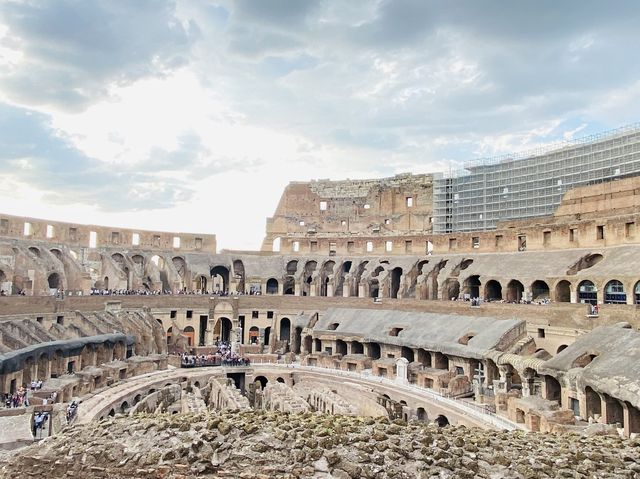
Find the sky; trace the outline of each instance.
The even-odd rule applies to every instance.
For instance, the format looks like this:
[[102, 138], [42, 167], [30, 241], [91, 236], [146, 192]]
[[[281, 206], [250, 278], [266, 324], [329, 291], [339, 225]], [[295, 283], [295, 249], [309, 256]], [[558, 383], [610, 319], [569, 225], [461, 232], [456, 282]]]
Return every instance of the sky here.
[[0, 212], [53, 220], [167, 231], [217, 234], [219, 248], [259, 250], [267, 218], [273, 214], [286, 183], [316, 179], [378, 178], [406, 172], [425, 173], [458, 170], [465, 161], [525, 150], [589, 135], [640, 121], [640, 4], [636, 1], [491, 1], [365, 0], [324, 1], [308, 0], [165, 0], [1, 0], [0, 5]]

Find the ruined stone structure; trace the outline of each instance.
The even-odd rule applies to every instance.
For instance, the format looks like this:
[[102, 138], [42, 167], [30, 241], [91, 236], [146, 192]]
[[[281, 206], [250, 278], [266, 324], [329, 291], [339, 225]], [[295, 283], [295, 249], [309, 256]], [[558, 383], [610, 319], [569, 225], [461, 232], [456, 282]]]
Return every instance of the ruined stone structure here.
[[[640, 177], [625, 173], [620, 178], [567, 190], [552, 216], [498, 222], [493, 230], [433, 233], [433, 176], [403, 175], [381, 180], [293, 183], [287, 187], [273, 217], [269, 218], [262, 252], [216, 251], [215, 236], [151, 232], [69, 224], [0, 215], [0, 372], [0, 393], [12, 393], [37, 377], [46, 383], [40, 399], [55, 391], [61, 401], [87, 396], [79, 423], [132, 411], [155, 413], [199, 413], [205, 410], [258, 410], [380, 416], [403, 420], [444, 421], [459, 424], [539, 431], [585, 430], [595, 427], [629, 436], [640, 433], [640, 377], [632, 367], [639, 335], [640, 267], [637, 225], [640, 220]], [[212, 354], [220, 341], [229, 342], [233, 351], [252, 360], [251, 366], [183, 371], [174, 353]]]

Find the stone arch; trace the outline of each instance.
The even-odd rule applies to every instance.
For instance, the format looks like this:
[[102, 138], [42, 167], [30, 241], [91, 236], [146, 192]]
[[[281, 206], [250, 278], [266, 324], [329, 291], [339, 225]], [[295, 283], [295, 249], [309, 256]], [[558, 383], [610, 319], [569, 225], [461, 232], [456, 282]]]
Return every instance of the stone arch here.
[[292, 276], [296, 274], [298, 267], [298, 260], [289, 260], [286, 266], [286, 274]]
[[519, 280], [513, 279], [507, 284], [507, 291], [506, 300], [509, 302], [519, 302], [522, 298], [524, 291], [524, 286]]
[[411, 348], [404, 346], [401, 349], [401, 357], [406, 359], [410, 363], [414, 362], [415, 357], [414, 356], [414, 352]]
[[371, 342], [373, 343], [369, 343], [369, 356], [373, 359], [380, 359], [381, 357], [381, 348], [379, 344], [377, 343]]
[[340, 339], [339, 339], [337, 340], [336, 341], [336, 353], [341, 355], [344, 356], [347, 354], [347, 345], [345, 341]]
[[390, 298], [398, 298], [398, 293], [400, 289], [403, 270], [401, 267], [396, 267], [391, 270], [391, 291]]
[[303, 293], [302, 291], [303, 296], [307, 296], [311, 294], [311, 288], [313, 279], [313, 275], [317, 267], [317, 262], [314, 260], [310, 260], [305, 263], [303, 277]]
[[258, 342], [259, 336], [259, 328], [256, 326], [252, 326], [249, 330], [249, 343], [251, 344], [255, 344]]
[[311, 335], [308, 335], [304, 337], [304, 349], [308, 354], [313, 352], [313, 339]]
[[200, 275], [196, 277], [196, 289], [201, 292], [200, 293], [204, 294], [208, 291], [207, 287], [208, 283], [208, 278], [204, 275]]
[[416, 413], [418, 422], [419, 421], [424, 422], [428, 422], [428, 415], [426, 409], [422, 407], [418, 407]]
[[418, 362], [422, 364], [425, 367], [430, 368], [432, 364], [432, 356], [430, 352], [422, 348], [418, 349]]
[[230, 319], [226, 317], [221, 317], [219, 321], [220, 321], [220, 340], [228, 342], [232, 339], [231, 338], [232, 323]]
[[260, 389], [264, 389], [268, 383], [268, 379], [264, 376], [261, 375], [254, 378], [254, 382], [256, 385], [257, 387], [258, 383], [260, 385]]
[[229, 290], [229, 269], [226, 267], [221, 265], [217, 265], [210, 268], [210, 276], [212, 279], [212, 287], [220, 288], [220, 292], [224, 292]]
[[278, 383], [285, 383], [285, 382], [284, 378], [280, 377], [277, 377], [276, 380]]
[[634, 289], [634, 304], [640, 304], [640, 281], [639, 281], [635, 284]]
[[41, 257], [41, 253], [39, 249], [39, 248], [32, 246], [28, 248], [28, 251], [36, 257], [39, 258]]
[[565, 344], [561, 344], [557, 349], [556, 354], [560, 353], [568, 347], [569, 346]]
[[369, 296], [372, 298], [377, 298], [379, 295], [379, 280], [377, 279], [371, 279], [369, 285]]
[[63, 254], [62, 253], [59, 249], [55, 248], [53, 248], [49, 250], [58, 260], [62, 262], [63, 258]]
[[280, 319], [279, 336], [279, 341], [285, 341], [289, 342], [291, 333], [291, 321], [286, 317]]
[[179, 277], [183, 280], [187, 274], [187, 266], [185, 261], [183, 257], [179, 256], [177, 256], [172, 258], [172, 263]]
[[555, 302], [571, 302], [571, 283], [566, 280], [561, 280], [556, 284], [555, 289]]
[[480, 291], [481, 283], [478, 275], [472, 275], [465, 279], [463, 286], [463, 293], [469, 294], [470, 298], [480, 298]]
[[330, 277], [334, 274], [335, 265], [335, 261], [331, 260], [327, 260], [323, 265], [321, 271], [320, 296], [328, 296], [328, 286], [330, 281]]
[[626, 292], [623, 283], [617, 279], [613, 279], [608, 282], [605, 286], [604, 299], [604, 304], [626, 304]]
[[447, 278], [444, 282], [442, 289], [442, 298], [448, 300], [453, 300], [458, 298], [460, 294], [460, 286], [459, 281], [455, 278]]
[[189, 325], [185, 327], [182, 333], [183, 335], [187, 337], [188, 341], [188, 346], [194, 346], [195, 342], [195, 331], [193, 327]]
[[270, 343], [271, 327], [269, 326], [270, 327], [266, 327], [264, 331], [264, 344], [268, 346]]
[[589, 280], [582, 280], [578, 285], [578, 302], [593, 305], [597, 304], [597, 289], [593, 282]]
[[278, 294], [278, 282], [275, 278], [271, 278], [267, 280], [266, 287], [266, 294], [273, 295]]
[[49, 275], [47, 279], [49, 289], [58, 289], [62, 286], [61, 279], [58, 273], [54, 272]]
[[294, 295], [295, 293], [295, 278], [292, 276], [287, 276], [284, 281], [283, 286], [283, 294], [286, 295]]
[[103, 280], [103, 288], [106, 290], [110, 289], [109, 288], [109, 277], [107, 276], [105, 276]]
[[245, 282], [245, 268], [242, 260], [237, 259], [233, 261], [233, 267], [234, 277], [237, 282], [237, 291], [244, 292], [246, 287]]
[[128, 402], [124, 400], [120, 406], [120, 412], [123, 414], [125, 414], [128, 410], [130, 407]]
[[434, 421], [435, 424], [439, 427], [445, 427], [450, 425], [450, 423], [448, 419], [445, 415], [439, 414]]
[[364, 354], [364, 347], [362, 343], [358, 341], [352, 341], [351, 344], [351, 353], [354, 354]]
[[598, 393], [594, 389], [589, 386], [585, 386], [585, 394], [586, 416], [588, 418], [595, 418], [596, 415], [601, 415], [601, 399]]
[[545, 281], [541, 280], [535, 280], [531, 285], [532, 296], [532, 300], [540, 300], [549, 299], [550, 295], [550, 289], [548, 285]]
[[484, 297], [487, 301], [491, 301], [502, 300], [502, 286], [497, 280], [493, 280], [493, 279], [486, 282], [484, 290]]

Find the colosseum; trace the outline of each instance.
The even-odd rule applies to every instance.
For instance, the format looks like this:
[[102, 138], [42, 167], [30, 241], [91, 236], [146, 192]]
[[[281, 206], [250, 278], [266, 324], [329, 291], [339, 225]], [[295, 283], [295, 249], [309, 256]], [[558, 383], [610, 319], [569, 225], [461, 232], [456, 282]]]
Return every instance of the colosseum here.
[[[518, 431], [566, 434], [603, 434], [619, 445], [640, 433], [640, 341], [638, 309], [640, 302], [640, 127], [629, 127], [558, 147], [470, 164], [458, 174], [405, 174], [374, 180], [290, 182], [267, 225], [261, 251], [217, 250], [216, 235], [150, 231], [58, 222], [0, 214], [0, 392], [6, 400], [0, 410], [0, 449], [12, 450], [45, 438], [44, 449], [72, 424], [79, 435], [94, 423], [107, 430], [127, 415], [142, 428], [147, 417], [156, 414], [167, 419], [227, 410], [238, 420], [278, 412], [304, 418], [320, 413], [374, 422], [386, 419], [390, 428], [422, 423], [447, 425], [459, 432], [471, 427], [502, 431], [506, 443], [522, 441]], [[606, 477], [633, 477], [639, 469], [637, 450], [626, 463]], [[21, 467], [34, 467], [23, 455]], [[95, 478], [105, 472], [95, 464]]]

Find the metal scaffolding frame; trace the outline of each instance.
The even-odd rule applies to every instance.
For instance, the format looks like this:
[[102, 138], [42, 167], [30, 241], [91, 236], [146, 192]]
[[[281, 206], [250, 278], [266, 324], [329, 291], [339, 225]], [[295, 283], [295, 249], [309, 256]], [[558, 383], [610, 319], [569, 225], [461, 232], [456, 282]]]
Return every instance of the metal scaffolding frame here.
[[566, 191], [575, 187], [598, 183], [640, 174], [640, 122], [614, 130], [526, 152], [471, 161], [465, 164], [465, 169], [434, 178], [433, 202], [434, 233], [442, 233], [489, 230], [494, 229], [499, 221], [510, 220], [552, 215]]

